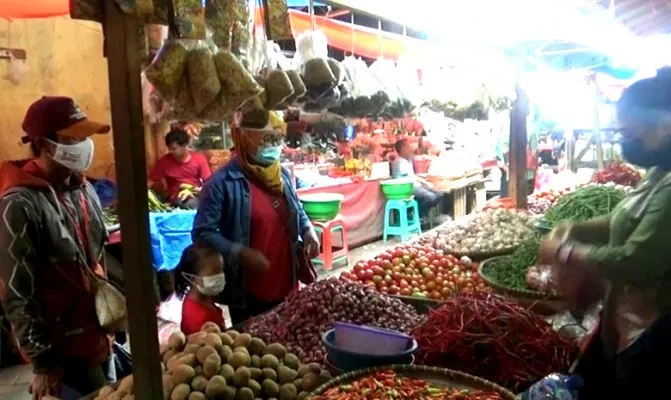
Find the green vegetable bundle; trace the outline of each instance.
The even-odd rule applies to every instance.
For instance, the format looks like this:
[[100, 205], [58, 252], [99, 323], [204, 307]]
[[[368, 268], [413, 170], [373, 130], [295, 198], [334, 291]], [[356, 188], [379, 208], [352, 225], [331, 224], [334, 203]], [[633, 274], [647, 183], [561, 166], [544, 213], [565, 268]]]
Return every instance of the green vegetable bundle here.
[[533, 233], [529, 235], [511, 255], [498, 258], [489, 261], [482, 267], [482, 272], [486, 277], [502, 286], [515, 289], [524, 290], [531, 290], [527, 283], [526, 275], [530, 267], [536, 263], [541, 237], [538, 233]]
[[559, 199], [555, 205], [548, 210], [544, 217], [553, 227], [562, 222], [581, 222], [605, 215], [609, 214], [624, 197], [625, 195], [624, 191], [615, 188], [602, 186], [587, 186], [576, 191], [565, 195]]

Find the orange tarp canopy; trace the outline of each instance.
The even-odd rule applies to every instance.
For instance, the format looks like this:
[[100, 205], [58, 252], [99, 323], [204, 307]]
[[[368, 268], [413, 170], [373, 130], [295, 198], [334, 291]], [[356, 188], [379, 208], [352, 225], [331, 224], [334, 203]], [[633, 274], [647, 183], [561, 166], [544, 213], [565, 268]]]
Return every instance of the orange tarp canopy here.
[[[391, 59], [395, 59], [408, 52], [425, 51], [429, 49], [425, 42], [418, 40], [384, 32], [380, 33], [377, 30], [323, 17], [315, 17], [316, 29], [323, 31], [327, 38], [330, 46], [365, 57], [374, 58], [382, 56]], [[40, 18], [69, 15], [69, 0], [0, 0], [0, 18], [16, 19], [25, 18]], [[310, 17], [308, 13], [292, 10], [289, 11], [293, 36], [310, 30]], [[256, 21], [262, 21], [259, 14]]]

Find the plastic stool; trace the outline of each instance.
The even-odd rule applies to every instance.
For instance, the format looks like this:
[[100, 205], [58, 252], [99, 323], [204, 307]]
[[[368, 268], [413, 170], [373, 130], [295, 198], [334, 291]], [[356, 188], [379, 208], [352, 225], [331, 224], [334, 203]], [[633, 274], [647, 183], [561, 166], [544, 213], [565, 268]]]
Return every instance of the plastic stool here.
[[[340, 216], [335, 216], [337, 217], [327, 222], [317, 221], [312, 221], [313, 225], [321, 240], [321, 252], [319, 256], [313, 260], [314, 263], [323, 265], [324, 270], [331, 270], [334, 262], [344, 259], [347, 266], [349, 253], [347, 231]], [[333, 240], [332, 234], [337, 231], [340, 231], [343, 245], [339, 250], [334, 251]]]
[[[411, 197], [410, 199], [400, 200], [387, 200], [385, 207], [384, 226], [383, 241], [387, 242], [388, 236], [400, 236], [402, 241], [405, 241], [409, 239], [412, 233], [421, 234], [421, 227], [418, 203]], [[398, 223], [393, 225], [391, 224], [390, 219], [391, 213], [395, 210], [397, 210], [400, 217]], [[409, 222], [408, 218], [409, 211], [412, 211], [412, 217]]]

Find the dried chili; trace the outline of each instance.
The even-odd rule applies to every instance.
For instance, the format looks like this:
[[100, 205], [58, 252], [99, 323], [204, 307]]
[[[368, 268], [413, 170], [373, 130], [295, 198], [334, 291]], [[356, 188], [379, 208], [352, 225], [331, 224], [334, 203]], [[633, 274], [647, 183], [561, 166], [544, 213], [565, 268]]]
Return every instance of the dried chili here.
[[540, 316], [502, 297], [480, 292], [460, 293], [447, 299], [442, 306], [431, 312], [426, 321], [412, 332], [419, 345], [419, 351], [416, 356], [418, 364], [444, 367], [462, 371], [497, 383], [514, 391], [522, 391], [534, 382], [551, 373], [565, 371], [577, 355], [577, 345], [570, 339], [561, 336]]
[[408, 400], [503, 400], [502, 396], [495, 392], [449, 387], [436, 387], [421, 379], [400, 376], [391, 370], [385, 370], [359, 379], [353, 382], [328, 389], [323, 394], [311, 397], [311, 400], [366, 400], [370, 399], [389, 400], [401, 399]]

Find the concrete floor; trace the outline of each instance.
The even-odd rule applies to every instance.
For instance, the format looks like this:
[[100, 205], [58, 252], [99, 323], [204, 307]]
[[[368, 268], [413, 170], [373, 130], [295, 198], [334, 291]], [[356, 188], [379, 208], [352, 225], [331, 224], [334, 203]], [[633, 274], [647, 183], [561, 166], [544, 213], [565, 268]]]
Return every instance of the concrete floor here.
[[[0, 399], [5, 400], [31, 400], [32, 396], [27, 392], [32, 378], [31, 365], [22, 365], [7, 368], [0, 369]], [[342, 272], [351, 269], [357, 261], [370, 259], [389, 248], [393, 247], [401, 242], [397, 239], [393, 239], [386, 243], [380, 241], [359, 247], [350, 251], [349, 261], [347, 265], [336, 265], [331, 271], [318, 270], [319, 279], [325, 279], [331, 277], [337, 276]], [[177, 300], [163, 305], [159, 313], [161, 321], [159, 321], [159, 336], [163, 339], [167, 340], [167, 338], [173, 331], [178, 330], [178, 322], [181, 315], [181, 303]], [[229, 313], [225, 310], [226, 315]]]

